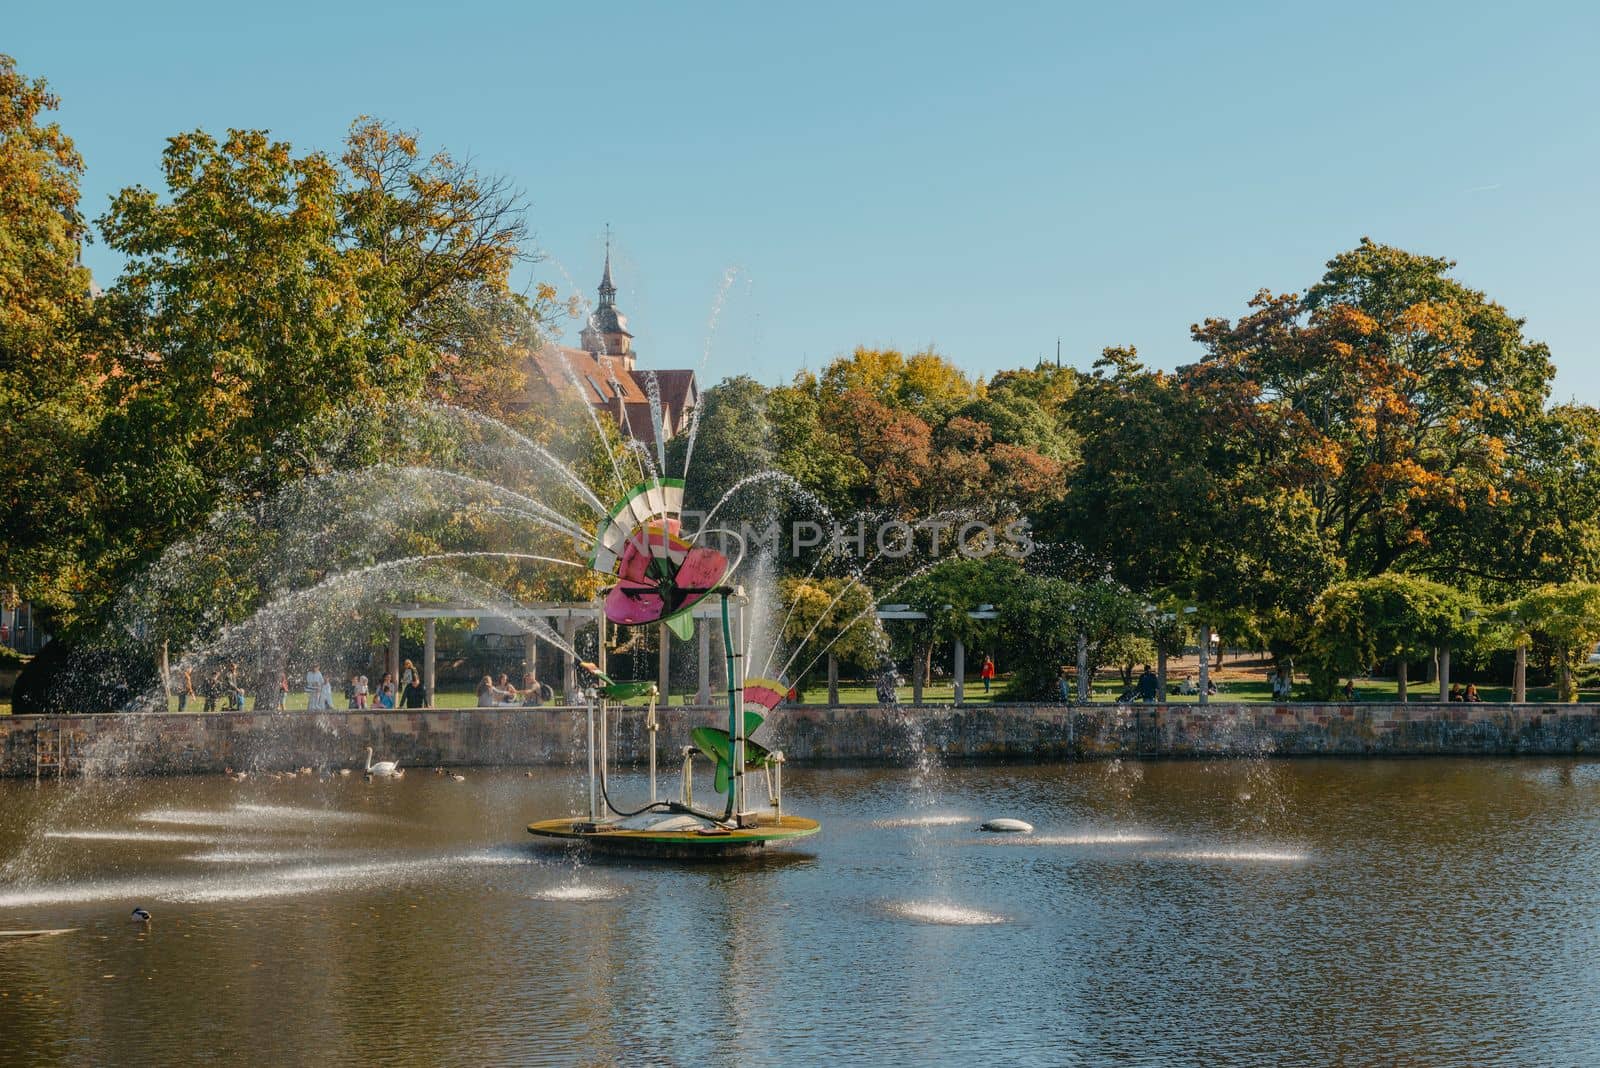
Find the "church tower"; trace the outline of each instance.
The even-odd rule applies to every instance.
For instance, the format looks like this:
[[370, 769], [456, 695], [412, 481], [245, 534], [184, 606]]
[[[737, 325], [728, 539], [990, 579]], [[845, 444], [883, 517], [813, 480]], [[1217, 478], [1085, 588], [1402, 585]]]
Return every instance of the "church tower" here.
[[595, 355], [603, 355], [620, 358], [625, 369], [632, 371], [635, 357], [631, 347], [632, 334], [627, 331], [627, 319], [615, 306], [616, 289], [612, 280], [609, 252], [609, 231], [608, 227], [604, 270], [598, 291], [599, 300], [580, 336], [580, 343], [583, 350]]

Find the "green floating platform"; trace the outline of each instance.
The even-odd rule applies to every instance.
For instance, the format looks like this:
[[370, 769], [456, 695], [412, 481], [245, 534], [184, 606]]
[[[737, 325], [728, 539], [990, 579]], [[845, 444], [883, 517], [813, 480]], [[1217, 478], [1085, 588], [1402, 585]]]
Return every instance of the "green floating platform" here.
[[682, 827], [664, 819], [654, 826], [625, 826], [620, 822], [593, 822], [580, 816], [539, 821], [528, 825], [529, 832], [536, 836], [582, 843], [595, 851], [622, 855], [668, 859], [720, 859], [753, 854], [774, 846], [780, 846], [817, 833], [821, 826], [816, 820], [786, 815], [777, 819], [767, 814], [746, 827], [724, 828], [707, 825], [706, 821], [685, 818]]

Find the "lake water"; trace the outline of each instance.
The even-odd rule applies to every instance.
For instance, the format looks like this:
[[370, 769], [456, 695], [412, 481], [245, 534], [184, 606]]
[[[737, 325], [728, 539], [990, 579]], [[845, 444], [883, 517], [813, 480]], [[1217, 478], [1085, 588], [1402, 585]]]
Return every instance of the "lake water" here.
[[[0, 1063], [248, 1063], [792, 1065], [846, 1061], [877, 1064], [1290, 1063], [1573, 1064], [1600, 1062], [1600, 762], [1444, 760], [1382, 762], [1307, 761], [1076, 765], [942, 771], [788, 770], [787, 808], [823, 820], [823, 833], [787, 855], [725, 868], [591, 862], [535, 846], [522, 828], [529, 819], [571, 811], [582, 788], [571, 770], [468, 771], [463, 784], [416, 770], [398, 782], [190, 779], [0, 785], [0, 929], [76, 928], [47, 938], [0, 937]], [[975, 824], [994, 815], [1031, 820], [1033, 836], [980, 835]], [[135, 904], [154, 913], [148, 928], [126, 921]], [[639, 780], [622, 776], [620, 793], [638, 796]]]

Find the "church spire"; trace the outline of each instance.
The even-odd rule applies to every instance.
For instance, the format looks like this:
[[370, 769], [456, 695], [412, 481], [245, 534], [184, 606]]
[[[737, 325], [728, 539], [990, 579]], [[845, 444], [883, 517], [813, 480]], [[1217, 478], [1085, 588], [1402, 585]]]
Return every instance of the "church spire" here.
[[599, 288], [599, 300], [580, 335], [582, 348], [588, 352], [621, 357], [626, 368], [631, 369], [634, 357], [631, 351], [631, 334], [627, 331], [627, 318], [618, 311], [615, 304], [616, 288], [612, 280], [610, 260], [610, 224], [606, 228], [606, 245], [605, 264]]
[[606, 227], [606, 239], [605, 262], [603, 274], [599, 287], [599, 307], [614, 307], [616, 290], [611, 277], [610, 252], [610, 243], [611, 237], [609, 223]]

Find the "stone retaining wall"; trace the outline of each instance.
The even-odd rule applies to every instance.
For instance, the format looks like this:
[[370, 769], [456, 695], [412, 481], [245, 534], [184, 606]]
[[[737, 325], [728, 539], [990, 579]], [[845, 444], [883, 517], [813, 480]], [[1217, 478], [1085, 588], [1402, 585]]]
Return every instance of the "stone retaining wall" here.
[[[1514, 755], [1600, 753], [1600, 705], [1213, 704], [1209, 706], [1063, 706], [1009, 705], [883, 709], [867, 706], [781, 708], [760, 740], [784, 751], [792, 764], [912, 764], [928, 751], [947, 761], [1035, 761], [1121, 757]], [[382, 712], [158, 714], [0, 717], [0, 777], [33, 776], [38, 732], [60, 730], [74, 774], [146, 774], [217, 773], [227, 768], [260, 770], [363, 766], [366, 746], [406, 767], [575, 764], [582, 761], [586, 726], [582, 708], [549, 707], [533, 709], [478, 709]], [[661, 710], [659, 752], [663, 767], [673, 767], [693, 725], [726, 723], [726, 713], [709, 708]], [[610, 751], [614, 762], [637, 763], [645, 756], [641, 709], [625, 709], [612, 715]]]

